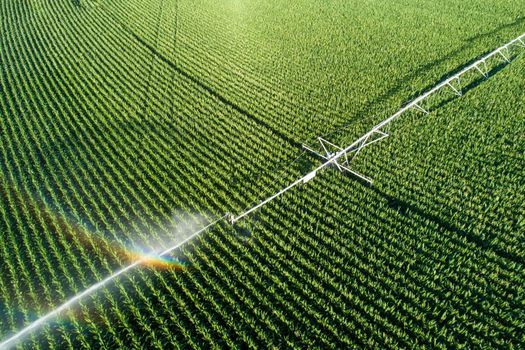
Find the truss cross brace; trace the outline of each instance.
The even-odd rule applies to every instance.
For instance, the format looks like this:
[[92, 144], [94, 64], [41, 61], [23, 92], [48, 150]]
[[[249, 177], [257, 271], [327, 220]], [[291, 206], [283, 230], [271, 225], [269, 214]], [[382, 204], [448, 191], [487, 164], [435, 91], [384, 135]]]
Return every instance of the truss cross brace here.
[[[357, 172], [349, 168], [350, 163], [359, 153], [362, 149], [389, 136], [388, 134], [378, 129], [370, 132], [354, 147], [346, 150], [335, 144], [320, 137], [318, 139], [324, 154], [313, 149], [306, 145], [303, 145], [304, 148], [319, 157], [333, 164], [342, 172], [346, 171], [363, 180], [371, 184], [374, 183], [372, 179]], [[334, 155], [330, 150], [333, 149], [338, 150], [338, 155]], [[338, 160], [344, 157], [344, 161], [342, 163]]]
[[420, 106], [418, 103], [414, 103], [412, 107], [421, 112], [425, 114], [429, 114], [429, 111]]
[[[449, 83], [448, 81], [447, 86], [451, 88], [456, 95], [460, 97], [462, 96], [462, 92], [461, 89], [459, 89], [455, 87], [454, 86], [450, 81]], [[459, 78], [458, 79], [459, 81]]]
[[[488, 78], [488, 69], [486, 61], [482, 61], [474, 65], [474, 68], [482, 74], [485, 79]], [[481, 68], [481, 64], [483, 64], [483, 68]]]
[[504, 59], [506, 63], [510, 63], [511, 62], [509, 58], [503, 53], [503, 49], [507, 49], [508, 51], [508, 47], [503, 47], [498, 50], [499, 55]]

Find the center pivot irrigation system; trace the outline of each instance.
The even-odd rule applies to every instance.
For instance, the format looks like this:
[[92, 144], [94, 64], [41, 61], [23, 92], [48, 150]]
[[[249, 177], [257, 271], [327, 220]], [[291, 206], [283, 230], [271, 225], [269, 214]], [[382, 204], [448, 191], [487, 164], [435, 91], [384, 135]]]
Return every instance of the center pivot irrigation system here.
[[[222, 217], [217, 218], [206, 226], [195, 232], [182, 241], [167, 249], [152, 255], [164, 256], [173, 252], [214, 225], [225, 219], [233, 224], [299, 184], [306, 183], [315, 177], [319, 171], [331, 165], [342, 171], [346, 171], [369, 183], [373, 183], [371, 179], [358, 173], [350, 168], [350, 164], [363, 148], [388, 137], [387, 126], [397, 118], [410, 109], [414, 109], [424, 113], [430, 113], [421, 106], [423, 101], [433, 94], [443, 89], [448, 89], [458, 96], [462, 96], [460, 77], [470, 71], [476, 70], [485, 78], [489, 77], [489, 68], [486, 61], [494, 57], [501, 59], [503, 64], [510, 63], [512, 58], [512, 50], [516, 48], [525, 49], [525, 33], [483, 57], [439, 84], [405, 106], [396, 113], [375, 126], [354, 142], [344, 149], [320, 137], [318, 138], [322, 150], [318, 151], [304, 144], [303, 148], [326, 161], [312, 171], [295, 181], [285, 188], [246, 211], [238, 216], [228, 213]], [[13, 346], [31, 332], [37, 329], [63, 312], [67, 310], [77, 302], [105, 286], [113, 280], [145, 262], [147, 258], [142, 258], [116, 272], [73, 297], [48, 313], [42, 316], [0, 343], [0, 349], [5, 349]]]
[[320, 152], [307, 145], [303, 145], [304, 149], [312, 153], [325, 161], [325, 162], [307, 174], [293, 182], [288, 186], [237, 216], [230, 213], [226, 214], [228, 221], [233, 224], [299, 184], [305, 183], [314, 178], [319, 171], [331, 165], [343, 172], [345, 171], [372, 185], [373, 180], [350, 169], [350, 163], [360, 152], [364, 148], [389, 136], [387, 130], [390, 124], [406, 112], [413, 109], [426, 114], [430, 112], [422, 106], [422, 102], [432, 95], [442, 90], [447, 89], [456, 95], [461, 97], [463, 95], [461, 87], [461, 77], [470, 71], [474, 71], [482, 75], [485, 79], [489, 77], [489, 70], [487, 61], [493, 58], [501, 60], [503, 64], [511, 63], [512, 49], [525, 49], [525, 32], [523, 34], [491, 52], [443, 81], [434, 87], [412, 101], [395, 113], [375, 126], [347, 147], [343, 148], [320, 137], [317, 137], [321, 147]]

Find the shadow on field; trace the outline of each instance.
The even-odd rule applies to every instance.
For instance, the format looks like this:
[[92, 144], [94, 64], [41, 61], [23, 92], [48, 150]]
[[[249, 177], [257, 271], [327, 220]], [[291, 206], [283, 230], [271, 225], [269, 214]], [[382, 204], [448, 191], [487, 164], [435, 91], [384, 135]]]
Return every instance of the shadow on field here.
[[[420, 75], [426, 72], [433, 67], [449, 60], [464, 51], [472, 47], [480, 40], [508, 29], [518, 27], [525, 23], [525, 16], [521, 16], [514, 20], [513, 22], [501, 25], [489, 31], [471, 37], [466, 39], [464, 44], [440, 58], [426, 64], [409, 74], [396, 80], [392, 87], [366, 104], [361, 110], [356, 111], [355, 115], [361, 115], [369, 110], [372, 106], [393, 96], [400, 92], [406, 83], [408, 83]], [[440, 81], [460, 71], [480, 58], [489, 52], [488, 51], [460, 66], [452, 72], [448, 72], [440, 77]], [[409, 101], [419, 96], [423, 91], [427, 91], [433, 87], [435, 83], [430, 84], [419, 91], [412, 94], [408, 99]], [[327, 136], [337, 133], [338, 130], [349, 125], [348, 123], [344, 123], [333, 128], [332, 130]], [[356, 120], [352, 120], [349, 124], [353, 124]], [[480, 84], [479, 83], [471, 87], [472, 88]], [[505, 66], [504, 64], [498, 71]]]
[[[332, 215], [324, 212], [322, 204], [307, 215], [331, 216], [331, 220], [322, 220], [322, 229], [333, 234], [322, 234], [317, 237], [319, 220], [314, 234], [301, 230], [295, 233], [285, 233], [278, 235], [285, 243], [272, 244], [278, 249], [282, 246], [297, 246], [297, 253], [306, 258], [300, 261], [291, 259], [279, 267], [279, 274], [288, 269], [286, 274], [298, 278], [298, 285], [307, 286], [312, 282], [301, 278], [312, 273], [317, 266], [324, 271], [332, 283], [320, 281], [316, 288], [320, 288], [329, 294], [341, 296], [341, 302], [333, 305], [333, 311], [339, 314], [348, 312], [350, 304], [353, 312], [359, 313], [365, 321], [373, 324], [378, 320], [370, 315], [370, 310], [361, 307], [361, 302], [382, 312], [384, 318], [393, 325], [403, 329], [413, 339], [419, 336], [413, 329], [428, 327], [427, 320], [437, 320], [435, 311], [429, 314], [429, 310], [441, 310], [445, 301], [452, 309], [459, 310], [465, 307], [461, 300], [455, 300], [444, 292], [442, 282], [447, 276], [441, 276], [439, 282], [422, 285], [419, 276], [432, 276], [432, 271], [423, 269], [419, 264], [411, 265], [409, 274], [406, 265], [400, 265], [382, 257], [378, 264], [379, 250], [391, 256], [398, 250], [403, 251], [408, 247], [395, 239], [390, 240], [390, 235], [396, 235], [400, 232], [388, 226], [384, 232], [377, 236], [373, 234], [348, 238], [338, 233], [338, 227], [347, 225], [344, 215]], [[400, 317], [386, 310], [384, 305], [374, 293], [363, 292], [363, 290], [387, 290], [388, 298], [399, 299], [410, 307], [396, 309], [406, 321], [401, 321]], [[383, 221], [385, 217], [375, 216], [376, 210], [351, 213], [357, 222], [366, 222], [368, 227], [376, 226], [377, 222], [373, 217]], [[470, 324], [465, 324], [469, 336], [474, 336], [490, 344], [495, 344], [492, 338]], [[471, 295], [472, 304], [476, 304], [477, 299], [493, 304], [495, 298], [474, 290]], [[401, 347], [409, 346], [405, 338], [399, 337], [397, 332], [384, 331]], [[341, 290], [333, 286], [339, 283], [347, 286], [360, 304], [345, 295], [341, 295]], [[360, 321], [356, 325], [370, 340], [376, 336]], [[452, 317], [444, 317], [439, 320], [440, 329], [456, 323]], [[392, 285], [405, 284], [407, 280], [411, 286], [407, 293], [401, 293]], [[347, 281], [357, 275], [368, 276], [362, 279], [355, 279], [363, 289], [354, 287]], [[278, 224], [272, 227], [266, 226], [269, 232], [286, 232], [286, 227]], [[418, 217], [409, 221], [408, 226], [415, 227], [425, 222], [424, 218]], [[417, 294], [424, 290], [425, 307], [420, 299], [407, 297], [411, 292]], [[338, 200], [342, 203], [351, 202], [351, 206], [363, 204], [352, 197]], [[417, 252], [432, 262], [437, 260], [434, 256], [426, 251]], [[462, 240], [451, 235], [452, 239], [447, 239], [459, 246], [466, 246]], [[418, 239], [417, 233], [409, 229], [407, 233], [409, 240]], [[273, 213], [266, 218], [270, 221], [279, 222], [279, 214]], [[442, 340], [447, 347], [454, 347], [454, 339], [448, 338]], [[343, 277], [333, 274], [334, 270], [349, 271]], [[482, 317], [476, 318], [475, 314], [469, 312], [469, 317], [473, 317], [481, 323], [485, 322]], [[367, 245], [379, 247], [374, 253], [366, 249]], [[333, 259], [350, 254], [352, 259]], [[290, 265], [306, 272], [298, 274]], [[260, 241], [272, 241], [271, 234]], [[304, 292], [301, 288], [294, 291], [299, 295]], [[403, 276], [401, 280], [392, 277], [397, 274]], [[422, 318], [412, 316], [418, 313], [426, 316]], [[360, 249], [352, 249], [355, 242]], [[411, 250], [405, 252], [408, 257], [412, 254]], [[293, 219], [301, 219], [295, 213]], [[318, 206], [314, 199], [311, 204]], [[432, 347], [431, 343], [422, 344]], [[319, 313], [325, 313], [321, 307]], [[406, 327], [409, 321], [412, 327]], [[496, 322], [503, 322], [496, 317]], [[378, 195], [384, 195], [379, 190]], [[352, 266], [350, 272], [347, 266]], [[346, 308], [339, 306], [347, 304]], [[363, 268], [365, 265], [372, 269]], [[328, 265], [331, 269], [324, 269]]]
[[132, 31], [128, 29], [129, 32], [138, 42], [149, 50], [164, 63], [181, 75], [208, 92], [211, 95], [224, 104], [230, 107], [237, 112], [256, 122], [260, 126], [271, 131], [271, 132], [291, 145], [299, 148], [303, 147], [301, 143], [293, 139], [288, 135], [270, 125], [269, 123], [255, 116], [227, 98], [220, 94], [215, 90], [201, 82], [199, 79], [183, 70], [148, 43]]
[[[372, 187], [372, 191], [379, 196], [387, 200], [388, 206], [399, 211], [402, 215], [409, 211], [424, 219], [434, 223], [439, 227], [446, 231], [451, 232], [460, 237], [464, 237], [468, 242], [473, 244], [482, 251], [490, 251], [501, 257], [522, 266], [525, 262], [525, 259], [515, 254], [503, 250], [489, 242], [489, 239], [482, 240], [477, 236], [459, 228], [445, 221], [441, 218], [405, 201], [399, 199], [381, 190], [376, 187]], [[452, 239], [458, 246], [463, 244], [457, 239]]]
[[[487, 79], [481, 76], [465, 86], [462, 86], [461, 89], [463, 95], [469, 91], [474, 89], [484, 82]], [[509, 63], [501, 62], [496, 66], [491, 69], [488, 73], [490, 77], [495, 75], [505, 68]], [[437, 104], [432, 107], [432, 110], [438, 109], [457, 99], [457, 96], [452, 96]]]
[[[302, 148], [302, 144], [283, 132], [271, 125], [263, 119], [257, 117], [237, 104], [228, 99], [217, 91], [205, 84], [196, 77], [183, 70], [174, 62], [160, 52], [153, 46], [147, 42], [116, 17], [110, 12], [107, 13], [140, 44], [150, 51], [153, 55], [169, 66], [173, 70], [201, 88], [217, 99], [222, 103], [228, 106], [237, 112], [247, 117], [252, 120], [258, 125], [268, 130], [273, 134], [293, 146], [298, 148]], [[80, 0], [71, 0], [75, 2]]]
[[[389, 97], [399, 91], [402, 85], [410, 81], [434, 66], [443, 63], [456, 56], [462, 52], [474, 46], [476, 42], [484, 38], [492, 36], [507, 29], [521, 26], [525, 21], [525, 16], [522, 16], [510, 23], [504, 24], [484, 33], [481, 33], [466, 39], [466, 43], [442, 57], [426, 64], [410, 74], [398, 80], [395, 87], [388, 91], [381, 97], [375, 100], [379, 100], [382, 98]], [[466, 63], [455, 70], [447, 73], [439, 79], [444, 79], [460, 71], [464, 68], [476, 61], [492, 50], [492, 47], [491, 49]], [[422, 91], [426, 91], [435, 85], [433, 83], [432, 86], [428, 86], [422, 89]], [[409, 98], [412, 99], [420, 95], [420, 92], [418, 92]]]

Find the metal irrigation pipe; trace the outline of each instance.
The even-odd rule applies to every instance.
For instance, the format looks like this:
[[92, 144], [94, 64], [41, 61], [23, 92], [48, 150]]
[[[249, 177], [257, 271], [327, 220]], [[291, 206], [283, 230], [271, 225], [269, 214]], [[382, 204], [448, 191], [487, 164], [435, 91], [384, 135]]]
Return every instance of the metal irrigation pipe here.
[[454, 87], [453, 82], [455, 80], [459, 81], [460, 77], [471, 70], [475, 69], [486, 78], [488, 78], [488, 73], [486, 63], [487, 60], [498, 55], [507, 63], [511, 62], [511, 55], [505, 55], [504, 51], [508, 51], [510, 47], [514, 45], [525, 48], [525, 33], [489, 53], [460, 71], [446, 79], [428, 91], [413, 100], [394, 114], [376, 125], [366, 133], [348, 146], [331, 155], [327, 151], [327, 156], [322, 155], [305, 145], [303, 147], [322, 157], [327, 161], [313, 170], [273, 195], [267, 198], [255, 206], [236, 216], [230, 213], [225, 214], [230, 224], [234, 224], [239, 220], [248, 215], [299, 184], [308, 182], [316, 176], [317, 172], [323, 169], [331, 164], [335, 164], [340, 169], [348, 171], [366, 181], [371, 183], [371, 180], [338, 163], [337, 160], [351, 152], [355, 151], [359, 152], [360, 149], [378, 140], [367, 142], [374, 133], [385, 134], [380, 130], [389, 124], [410, 109], [414, 108], [425, 113], [429, 113], [419, 105], [425, 99], [439, 90], [445, 87], [450, 87], [457, 95], [462, 96], [461, 91]]

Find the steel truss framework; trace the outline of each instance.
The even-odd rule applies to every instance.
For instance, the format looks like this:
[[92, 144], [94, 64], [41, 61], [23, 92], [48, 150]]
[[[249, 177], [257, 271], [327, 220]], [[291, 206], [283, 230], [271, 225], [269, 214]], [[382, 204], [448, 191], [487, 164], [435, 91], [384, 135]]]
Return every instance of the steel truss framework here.
[[242, 218], [250, 214], [287, 191], [301, 183], [305, 183], [313, 179], [319, 171], [329, 166], [333, 166], [343, 172], [347, 172], [372, 185], [373, 180], [351, 169], [350, 165], [352, 161], [364, 148], [389, 136], [388, 129], [391, 123], [409, 110], [415, 110], [425, 114], [429, 114], [429, 110], [424, 108], [423, 102], [436, 93], [443, 91], [447, 91], [451, 92], [459, 97], [463, 95], [461, 87], [461, 77], [470, 72], [476, 72], [482, 75], [483, 78], [488, 78], [490, 70], [487, 62], [492, 59], [497, 59], [504, 64], [511, 63], [513, 50], [525, 49], [525, 32], [523, 34], [502, 46], [496, 49], [443, 81], [434, 87], [410, 102], [394, 114], [381, 122], [375, 126], [351, 144], [343, 148], [325, 139], [317, 137], [321, 147], [319, 151], [307, 145], [303, 145], [303, 148], [324, 160], [324, 163], [278, 192], [238, 216], [228, 213], [226, 215], [228, 221], [233, 224]]

